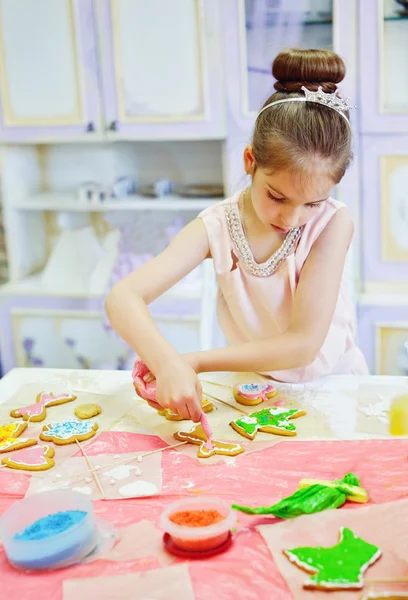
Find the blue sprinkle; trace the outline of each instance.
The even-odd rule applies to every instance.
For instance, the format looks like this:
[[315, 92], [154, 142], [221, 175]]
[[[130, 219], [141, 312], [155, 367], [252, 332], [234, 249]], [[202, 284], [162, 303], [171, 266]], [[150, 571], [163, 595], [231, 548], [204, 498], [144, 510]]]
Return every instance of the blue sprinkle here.
[[44, 539], [61, 533], [71, 528], [83, 520], [87, 514], [85, 511], [73, 510], [51, 514], [36, 521], [30, 525], [20, 533], [15, 534], [14, 539], [20, 541], [31, 541]]
[[242, 384], [241, 389], [245, 392], [251, 392], [249, 393], [256, 392], [260, 391], [259, 392], [263, 391], [267, 389], [267, 386], [263, 384], [251, 383], [253, 384]]
[[57, 437], [63, 439], [67, 439], [73, 436], [78, 435], [82, 435], [92, 433], [94, 425], [92, 421], [84, 422], [73, 420], [63, 421], [65, 422], [54, 423], [50, 424], [45, 432], [47, 436]]

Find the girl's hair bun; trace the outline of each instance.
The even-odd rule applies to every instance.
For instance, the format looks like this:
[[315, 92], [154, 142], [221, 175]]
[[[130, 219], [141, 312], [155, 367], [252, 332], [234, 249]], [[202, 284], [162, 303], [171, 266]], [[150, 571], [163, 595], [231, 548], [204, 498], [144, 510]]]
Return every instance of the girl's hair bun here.
[[310, 49], [304, 50], [295, 48], [283, 51], [277, 55], [272, 65], [272, 74], [277, 81], [274, 86], [276, 91], [289, 93], [301, 91], [302, 85], [312, 91], [316, 91], [320, 85], [325, 93], [334, 93], [337, 89], [337, 84], [344, 79], [346, 70], [344, 62], [336, 53], [323, 49]]

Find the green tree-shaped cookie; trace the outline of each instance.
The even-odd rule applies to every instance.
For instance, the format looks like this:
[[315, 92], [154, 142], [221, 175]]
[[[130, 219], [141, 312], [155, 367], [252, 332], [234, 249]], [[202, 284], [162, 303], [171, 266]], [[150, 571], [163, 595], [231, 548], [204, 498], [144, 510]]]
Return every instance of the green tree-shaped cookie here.
[[360, 589], [364, 586], [363, 575], [367, 568], [381, 556], [381, 551], [377, 546], [370, 544], [357, 536], [349, 528], [341, 528], [340, 533], [340, 540], [338, 544], [330, 548], [318, 547], [303, 547], [283, 551], [289, 560], [306, 571], [315, 574], [304, 584], [305, 588], [323, 588], [339, 589], [343, 588], [354, 589]]
[[258, 431], [283, 435], [296, 435], [296, 427], [290, 420], [304, 415], [305, 411], [298, 409], [292, 409], [277, 407], [273, 407], [254, 412], [246, 416], [240, 417], [229, 424], [240, 434], [250, 439], [254, 439]]

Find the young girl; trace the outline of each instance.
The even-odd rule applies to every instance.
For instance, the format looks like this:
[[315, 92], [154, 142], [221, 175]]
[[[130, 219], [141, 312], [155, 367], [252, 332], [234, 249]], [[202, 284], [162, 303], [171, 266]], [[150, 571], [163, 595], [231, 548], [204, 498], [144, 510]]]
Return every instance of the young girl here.
[[[328, 374], [362, 374], [367, 372], [365, 360], [353, 342], [352, 307], [347, 294], [347, 281], [343, 274], [347, 252], [353, 235], [353, 225], [346, 206], [330, 197], [331, 189], [341, 181], [351, 159], [351, 133], [347, 103], [331, 95], [345, 76], [345, 65], [338, 55], [326, 50], [295, 50], [281, 52], [272, 64], [276, 92], [266, 102], [256, 118], [252, 142], [244, 149], [244, 169], [252, 178], [251, 186], [204, 211], [178, 235], [164, 252], [117, 284], [107, 297], [106, 308], [113, 327], [146, 363], [157, 384], [157, 403], [197, 422], [201, 413], [201, 388], [197, 373], [209, 371], [260, 372], [280, 381], [293, 382], [310, 381]], [[218, 281], [218, 318], [230, 347], [181, 355], [159, 333], [146, 306], [210, 256], [213, 261]]]

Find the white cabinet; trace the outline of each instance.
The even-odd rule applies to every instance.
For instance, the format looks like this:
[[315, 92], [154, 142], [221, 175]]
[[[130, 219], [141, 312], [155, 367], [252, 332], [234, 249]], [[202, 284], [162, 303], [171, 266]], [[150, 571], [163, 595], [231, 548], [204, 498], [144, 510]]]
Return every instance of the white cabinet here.
[[37, 142], [58, 140], [147, 139], [201, 139], [222, 138], [224, 134], [224, 117], [221, 50], [221, 35], [218, 0], [73, 0], [0, 0], [0, 141]]
[[39, 141], [45, 139], [88, 136], [92, 137], [99, 127], [96, 53], [91, 0], [34, 0], [0, 0], [0, 85], [1, 112], [0, 117], [0, 139], [4, 141]]

